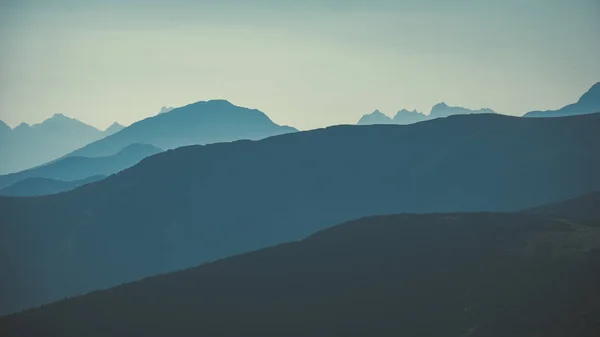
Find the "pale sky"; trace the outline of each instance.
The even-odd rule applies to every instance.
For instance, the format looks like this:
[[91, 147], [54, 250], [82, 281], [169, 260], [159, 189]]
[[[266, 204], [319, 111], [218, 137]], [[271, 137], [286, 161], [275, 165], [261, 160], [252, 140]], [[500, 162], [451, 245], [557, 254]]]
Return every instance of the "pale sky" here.
[[519, 115], [531, 110], [555, 109], [574, 101], [600, 78], [600, 0], [319, 0], [215, 0], [211, 1], [173, 0], [0, 0], [0, 118], [13, 127], [22, 122], [37, 123], [56, 113], [62, 113], [103, 129], [115, 121], [126, 125], [157, 113], [162, 106], [180, 106], [197, 101], [219, 98], [226, 99], [237, 105], [260, 109], [278, 123], [308, 129], [335, 124], [354, 123], [364, 114], [378, 109], [390, 115], [403, 108], [429, 112], [433, 105], [440, 102], [472, 108], [489, 107], [501, 113]]

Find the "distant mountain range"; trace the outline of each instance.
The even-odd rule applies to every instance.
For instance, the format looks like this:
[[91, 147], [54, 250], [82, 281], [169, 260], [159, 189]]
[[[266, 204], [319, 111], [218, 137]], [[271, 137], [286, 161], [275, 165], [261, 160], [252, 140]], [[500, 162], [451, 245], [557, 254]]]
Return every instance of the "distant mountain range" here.
[[[562, 220], [560, 213], [552, 217], [514, 213], [449, 213], [419, 215], [409, 214], [368, 217], [348, 222], [314, 234], [301, 241], [284, 244], [225, 259], [190, 269], [150, 278], [59, 302], [0, 319], [0, 335], [37, 337], [120, 336], [241, 336], [290, 337], [369, 336], [387, 337], [408, 336], [484, 336], [496, 337], [563, 336], [595, 337], [600, 328], [600, 229], [598, 221]], [[585, 197], [576, 200], [589, 204]], [[581, 214], [590, 220], [593, 215]]]
[[[29, 180], [31, 178], [42, 178], [66, 182], [79, 181], [94, 176], [102, 175], [106, 176], [120, 171], [136, 164], [146, 157], [153, 155], [162, 151], [162, 150], [147, 144], [133, 144], [126, 147], [114, 155], [105, 157], [67, 157], [42, 166], [16, 173], [0, 176], [0, 190], [27, 179], [27, 190], [35, 190], [34, 184], [40, 184], [37, 190], [45, 190], [44, 185], [49, 184], [48, 180], [39, 179]], [[26, 185], [19, 184], [15, 187], [11, 187], [13, 191], [18, 190]]]
[[150, 144], [163, 149], [173, 149], [181, 146], [233, 141], [243, 139], [255, 140], [275, 135], [298, 131], [296, 129], [286, 126], [281, 126], [274, 123], [262, 111], [236, 106], [225, 100], [212, 100], [194, 103], [183, 107], [171, 109], [163, 108], [158, 115], [141, 120], [118, 132], [101, 140], [92, 143], [68, 154], [67, 156], [80, 156], [89, 157], [108, 156], [114, 154], [124, 147], [136, 143]]
[[570, 104], [558, 110], [540, 111], [534, 111], [526, 113], [523, 117], [554, 117], [578, 115], [600, 112], [600, 81], [591, 87], [576, 103]]
[[31, 178], [27, 178], [0, 190], [0, 196], [20, 196], [18, 197], [48, 195], [68, 191], [83, 185], [104, 179], [106, 176], [102, 175], [98, 175], [79, 180], [71, 181], [64, 181], [46, 178], [41, 178], [35, 177]]
[[31, 168], [48, 162], [89, 143], [105, 137], [119, 131], [123, 127], [115, 123], [104, 132], [77, 120], [60, 114], [56, 114], [40, 124], [30, 125], [23, 123], [13, 129], [7, 126], [4, 122], [0, 121], [0, 169], [0, 174], [5, 174]]
[[397, 112], [393, 119], [377, 110], [372, 113], [365, 115], [358, 121], [358, 125], [390, 124], [396, 124], [403, 125], [410, 124], [436, 118], [447, 117], [453, 115], [491, 113], [497, 113], [490, 109], [485, 109], [473, 110], [461, 107], [455, 107], [449, 106], [445, 103], [442, 102], [433, 106], [431, 112], [427, 115], [416, 110], [410, 111], [403, 109]]
[[[448, 117], [410, 125], [344, 126], [287, 134], [256, 141], [244, 141], [178, 148], [146, 158], [137, 165], [96, 183], [85, 185], [69, 192], [34, 198], [0, 198], [0, 245], [3, 257], [0, 261], [3, 282], [0, 295], [4, 300], [0, 311], [5, 313], [161, 273], [172, 271], [259, 248], [298, 239], [334, 224], [369, 215], [402, 213], [512, 211], [554, 202], [600, 190], [600, 157], [596, 155], [600, 144], [600, 114], [548, 119], [512, 117], [494, 114], [474, 114]], [[266, 117], [242, 109], [258, 119], [262, 125]], [[179, 116], [176, 109], [160, 116]], [[188, 112], [179, 110], [182, 120], [188, 120]], [[203, 111], [204, 102], [190, 112]]]

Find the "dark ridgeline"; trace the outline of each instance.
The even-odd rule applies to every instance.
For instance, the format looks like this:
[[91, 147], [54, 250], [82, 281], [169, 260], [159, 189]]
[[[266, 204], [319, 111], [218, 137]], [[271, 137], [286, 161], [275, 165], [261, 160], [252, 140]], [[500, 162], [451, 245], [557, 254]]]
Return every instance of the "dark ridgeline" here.
[[[48, 183], [48, 179], [58, 181], [66, 182], [87, 179], [93, 176], [103, 175], [106, 176], [123, 170], [136, 164], [144, 158], [161, 152], [162, 150], [147, 144], [131, 144], [112, 156], [87, 158], [75, 156], [63, 158], [42, 166], [12, 174], [4, 175], [0, 175], [0, 190], [7, 188], [22, 181], [27, 180], [27, 188], [37, 189], [31, 184], [40, 183]], [[28, 180], [30, 178], [46, 178], [42, 179]]]
[[590, 221], [514, 213], [454, 213], [456, 214], [392, 215], [369, 217], [338, 225], [302, 240], [228, 258], [191, 269], [151, 278], [60, 302], [0, 319], [0, 334], [4, 336], [36, 337], [103, 336], [262, 336], [303, 336], [496, 336], [500, 337], [559, 336], [598, 336], [600, 325], [600, 222], [596, 214], [581, 214]]
[[592, 193], [570, 199], [562, 202], [545, 205], [540, 206], [528, 209], [522, 212], [552, 216], [558, 216], [578, 219], [589, 220], [600, 219], [600, 192], [594, 192]]
[[78, 156], [91, 157], [112, 155], [124, 147], [134, 143], [140, 143], [151, 144], [162, 149], [171, 149], [183, 146], [191, 145], [233, 141], [243, 139], [249, 139], [256, 140], [271, 136], [297, 131], [296, 129], [286, 126], [280, 126], [271, 121], [268, 116], [258, 110], [236, 106], [225, 100], [212, 100], [198, 102], [179, 108], [163, 108], [159, 114], [137, 122], [109, 137], [90, 144], [67, 155], [68, 156]]
[[538, 111], [527, 112], [523, 117], [552, 117], [569, 116], [593, 113], [600, 112], [600, 82], [595, 84], [584, 94], [580, 98], [576, 103], [570, 104], [558, 110]]
[[71, 181], [65, 181], [46, 178], [41, 178], [35, 177], [31, 178], [27, 178], [0, 190], [0, 196], [18, 196], [22, 197], [31, 196], [37, 196], [55, 194], [62, 192], [69, 191], [83, 185], [102, 180], [107, 176], [101, 175], [96, 175], [84, 179]]
[[93, 184], [86, 185], [72, 191], [51, 196], [31, 198], [0, 198], [0, 245], [3, 249], [0, 270], [4, 270], [2, 289], [4, 313], [169, 271], [185, 268], [224, 257], [283, 242], [297, 240], [331, 225], [368, 215], [404, 213], [491, 211], [512, 211], [570, 198], [600, 189], [600, 158], [597, 154], [600, 143], [600, 114], [550, 119], [529, 119], [491, 114], [474, 114], [448, 117], [411, 125], [341, 126], [268, 138], [260, 141], [245, 141], [179, 148], [144, 159], [140, 164]]
[[30, 125], [23, 123], [13, 129], [7, 126], [4, 122], [0, 121], [0, 175], [20, 171], [46, 163], [89, 143], [101, 139], [118, 131], [122, 126], [115, 123], [111, 127], [104, 131], [99, 130], [78, 120], [60, 114], [56, 114], [40, 124]]

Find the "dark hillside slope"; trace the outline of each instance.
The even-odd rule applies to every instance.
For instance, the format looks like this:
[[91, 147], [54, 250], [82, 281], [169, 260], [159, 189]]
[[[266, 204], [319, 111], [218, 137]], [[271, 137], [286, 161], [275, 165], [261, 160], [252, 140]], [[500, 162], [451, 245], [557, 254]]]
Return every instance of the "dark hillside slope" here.
[[590, 220], [600, 220], [600, 190], [599, 192], [595, 192], [574, 198], [561, 202], [548, 205], [545, 205], [529, 209], [525, 212], [529, 213], [560, 217], [581, 219]]
[[493, 337], [568, 336], [572, 337], [597, 336], [600, 326], [600, 229], [575, 223], [524, 214], [479, 213], [473, 214], [401, 215], [372, 217], [349, 222], [313, 235], [301, 242], [286, 244], [229, 258], [192, 269], [156, 277], [61, 302], [0, 319], [0, 333], [4, 336], [35, 337], [156, 336], [262, 336], [362, 336], [450, 336]]
[[1, 294], [6, 298], [4, 312], [106, 287], [283, 242], [299, 239], [333, 224], [369, 215], [409, 212], [512, 211], [563, 200], [600, 189], [600, 158], [597, 154], [600, 143], [600, 114], [551, 119], [531, 119], [484, 114], [455, 116], [411, 125], [345, 126], [288, 134], [257, 141], [245, 141], [179, 148], [147, 158], [137, 165], [99, 182], [53, 196], [33, 198], [0, 198], [0, 270], [5, 270]]

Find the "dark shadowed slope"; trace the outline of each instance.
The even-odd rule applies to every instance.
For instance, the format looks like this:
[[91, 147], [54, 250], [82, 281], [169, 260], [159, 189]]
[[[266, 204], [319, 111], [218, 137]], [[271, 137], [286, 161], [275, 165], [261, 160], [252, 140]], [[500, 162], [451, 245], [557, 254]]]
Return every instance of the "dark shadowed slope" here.
[[540, 111], [533, 111], [524, 115], [524, 117], [551, 117], [568, 116], [586, 114], [600, 112], [600, 81], [591, 87], [576, 103], [570, 104], [558, 110]]
[[313, 235], [298, 243], [290, 243], [229, 258], [192, 269], [156, 277], [61, 302], [0, 319], [0, 334], [19, 337], [172, 336], [278, 336], [379, 336], [472, 336], [493, 337], [568, 336], [573, 337], [598, 336], [600, 326], [600, 229], [579, 224], [524, 214], [478, 213], [474, 214], [399, 215], [371, 217], [349, 222]]
[[411, 125], [343, 126], [278, 136], [258, 141], [245, 141], [179, 148], [144, 159], [141, 163], [97, 183], [86, 185], [72, 191], [51, 196], [32, 198], [0, 198], [0, 243], [5, 284], [2, 295], [7, 298], [4, 311], [58, 299], [66, 296], [115, 285], [158, 273], [189, 267], [200, 263], [266, 246], [297, 239], [333, 224], [368, 215], [409, 212], [510, 211], [563, 200], [600, 189], [600, 157], [596, 154], [600, 144], [600, 114], [551, 119], [534, 119], [482, 114], [449, 117]]
[[161, 150], [151, 145], [145, 144], [132, 144], [123, 149], [117, 154], [112, 156], [91, 158], [83, 157], [67, 157], [39, 167], [12, 174], [0, 176], [0, 189], [2, 189], [29, 178], [45, 178], [64, 181], [71, 181], [84, 179], [96, 175], [109, 175], [120, 171], [136, 164], [144, 158], [155, 154], [161, 152]]
[[554, 204], [540, 206], [526, 210], [525, 212], [530, 213], [552, 216], [556, 216], [580, 219], [593, 220], [600, 220], [600, 192], [595, 192]]
[[71, 190], [77, 187], [104, 179], [107, 176], [101, 175], [96, 175], [84, 179], [72, 181], [64, 181], [46, 178], [39, 178], [35, 177], [31, 178], [27, 178], [5, 188], [0, 190], [0, 196], [18, 196], [22, 197], [29, 196], [37, 196], [54, 194]]
[[367, 125], [388, 124], [393, 124], [392, 119], [388, 116], [382, 113], [378, 110], [375, 110], [375, 111], [369, 114], [363, 115], [360, 119], [357, 124], [360, 125]]
[[60, 114], [56, 114], [40, 124], [30, 125], [23, 123], [14, 129], [10, 129], [4, 123], [0, 122], [0, 174], [5, 174], [30, 168], [51, 161], [93, 141], [103, 138], [106, 134], [96, 128]]
[[293, 128], [274, 124], [262, 111], [235, 106], [226, 100], [212, 100], [204, 102], [199, 102], [170, 110], [166, 113], [162, 113], [135, 123], [111, 136], [88, 145], [68, 155], [73, 156], [95, 157], [112, 155], [124, 147], [134, 143], [141, 143], [150, 144], [163, 149], [171, 149], [188, 145], [233, 141], [241, 139], [259, 139], [275, 135], [297, 131]]

